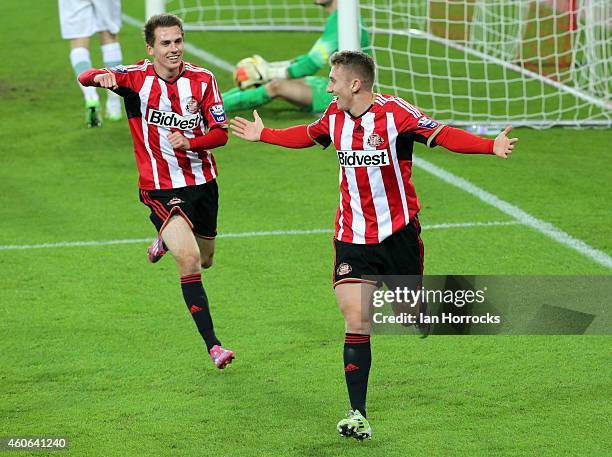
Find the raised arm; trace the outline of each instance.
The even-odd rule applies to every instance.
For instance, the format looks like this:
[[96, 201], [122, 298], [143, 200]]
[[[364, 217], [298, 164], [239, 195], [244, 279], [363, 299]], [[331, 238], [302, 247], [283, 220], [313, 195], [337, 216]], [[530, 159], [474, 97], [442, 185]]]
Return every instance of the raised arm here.
[[513, 128], [509, 126], [494, 139], [496, 140], [479, 137], [463, 130], [447, 126], [446, 125], [435, 138], [435, 143], [451, 151], [466, 154], [493, 154], [505, 159], [509, 157], [514, 148], [514, 144], [518, 141], [518, 138], [508, 138], [508, 134]]
[[79, 82], [84, 86], [91, 86], [107, 88], [113, 90], [117, 90], [118, 86], [115, 74], [105, 69], [98, 69], [92, 68], [80, 74], [78, 78]]
[[518, 138], [509, 138], [508, 135], [512, 130], [512, 126], [508, 125], [496, 138], [494, 144], [493, 153], [498, 156], [505, 159], [509, 157], [512, 152], [514, 148], [514, 145], [518, 142]]
[[255, 109], [253, 112], [254, 117], [254, 121], [250, 121], [244, 118], [238, 116], [230, 120], [230, 126], [232, 133], [242, 139], [253, 142], [261, 141], [261, 133], [264, 128], [263, 122]]
[[270, 144], [280, 145], [289, 148], [305, 148], [315, 145], [315, 143], [308, 134], [308, 125], [302, 125], [295, 126], [284, 129], [274, 129], [266, 128], [256, 110], [254, 112], [254, 122], [240, 117], [236, 117], [230, 120], [230, 127], [235, 135], [245, 140], [254, 142], [261, 141]]

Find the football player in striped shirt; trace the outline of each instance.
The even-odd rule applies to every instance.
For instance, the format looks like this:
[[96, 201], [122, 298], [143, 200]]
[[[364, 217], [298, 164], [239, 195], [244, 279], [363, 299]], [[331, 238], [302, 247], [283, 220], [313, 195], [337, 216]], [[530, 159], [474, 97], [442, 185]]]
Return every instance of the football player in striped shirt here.
[[339, 422], [337, 428], [342, 435], [362, 439], [371, 437], [371, 429], [366, 414], [366, 395], [371, 362], [369, 313], [362, 310], [363, 297], [371, 297], [365, 302], [369, 307], [377, 285], [364, 276], [407, 275], [414, 277], [422, 276], [424, 253], [418, 218], [420, 206], [411, 180], [413, 144], [417, 142], [433, 147], [439, 145], [458, 153], [491, 154], [505, 159], [511, 154], [517, 139], [508, 137], [511, 127], [507, 128], [494, 139], [485, 139], [435, 121], [417, 108], [399, 97], [373, 92], [375, 65], [370, 55], [355, 51], [343, 51], [333, 54], [327, 90], [335, 97], [321, 118], [309, 125], [302, 125], [278, 130], [266, 128], [255, 110], [253, 122], [236, 116], [230, 123], [234, 134], [245, 140], [263, 142], [291, 148], [305, 148], [317, 144], [325, 148], [333, 143], [339, 162], [340, 200], [335, 223], [335, 260], [333, 280], [337, 302], [345, 320], [344, 370], [351, 408], [347, 417]]
[[89, 70], [79, 76], [79, 80], [84, 86], [105, 87], [123, 97], [133, 142], [139, 174], [140, 200], [151, 209], [150, 218], [158, 232], [158, 237], [149, 251], [149, 259], [154, 262], [164, 254], [167, 246], [178, 266], [183, 297], [215, 365], [222, 370], [234, 357], [233, 351], [223, 348], [214, 331], [208, 300], [202, 284], [201, 269], [212, 266], [216, 234], [218, 205], [217, 168], [211, 149], [225, 145], [228, 139], [226, 115], [214, 75], [208, 70], [183, 61], [183, 28], [181, 20], [174, 15], [163, 14], [149, 18], [144, 28], [146, 48], [153, 61], [143, 60], [135, 65]]

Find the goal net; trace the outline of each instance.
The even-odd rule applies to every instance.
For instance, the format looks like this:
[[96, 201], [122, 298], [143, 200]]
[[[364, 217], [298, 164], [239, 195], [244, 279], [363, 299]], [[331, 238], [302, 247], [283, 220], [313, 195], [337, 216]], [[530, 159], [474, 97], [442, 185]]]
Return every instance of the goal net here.
[[373, 53], [379, 70], [378, 77], [379, 90], [398, 94], [438, 119], [458, 125], [487, 125], [499, 127], [509, 122], [539, 128], [556, 125], [579, 126], [612, 126], [612, 2], [608, 0], [427, 0], [417, 1], [361, 0], [361, 14], [373, 33]]
[[[612, 0], [360, 0], [360, 13], [372, 36], [372, 52], [378, 67], [376, 90], [401, 96], [440, 121], [462, 126], [472, 125], [498, 127], [509, 123], [540, 128], [561, 125], [576, 127], [597, 126], [612, 127]], [[190, 30], [260, 30], [321, 31], [325, 19], [320, 8], [313, 7], [312, 0], [165, 0], [165, 10], [179, 15]]]
[[157, 4], [165, 4], [164, 11], [178, 15], [184, 22], [185, 30], [215, 31], [227, 31], [322, 31], [325, 20], [325, 16], [321, 8], [313, 7], [312, 0], [153, 0]]

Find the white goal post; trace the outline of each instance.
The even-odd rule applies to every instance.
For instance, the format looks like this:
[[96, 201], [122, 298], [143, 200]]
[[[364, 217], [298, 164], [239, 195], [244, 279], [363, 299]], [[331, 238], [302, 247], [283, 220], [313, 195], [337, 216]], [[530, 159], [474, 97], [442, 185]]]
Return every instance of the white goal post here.
[[[378, 67], [376, 90], [401, 96], [442, 122], [463, 126], [472, 125], [498, 127], [507, 124], [544, 128], [559, 125], [574, 127], [612, 127], [612, 0], [338, 0], [339, 25], [341, 48], [355, 49], [351, 36], [360, 15], [373, 36], [370, 51]], [[184, 19], [186, 30], [321, 31], [325, 18], [320, 8], [314, 7], [311, 0], [146, 0], [147, 14], [169, 11]]]

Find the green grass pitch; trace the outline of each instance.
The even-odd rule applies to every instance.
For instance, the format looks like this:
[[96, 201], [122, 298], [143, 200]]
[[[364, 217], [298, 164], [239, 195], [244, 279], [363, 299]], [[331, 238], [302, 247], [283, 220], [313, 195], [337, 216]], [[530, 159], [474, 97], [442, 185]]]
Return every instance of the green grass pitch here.
[[[219, 238], [214, 267], [203, 275], [220, 338], [238, 354], [235, 363], [222, 373], [213, 368], [182, 300], [176, 269], [170, 257], [153, 266], [147, 263], [144, 243], [0, 251], [0, 436], [64, 435], [70, 439], [70, 456], [337, 456], [364, 453], [373, 456], [609, 456], [612, 385], [610, 336], [431, 337], [375, 336], [368, 408], [375, 439], [362, 443], [339, 438], [334, 426], [348, 408], [341, 364], [343, 325], [330, 284], [333, 256], [330, 233], [323, 234]], [[155, 236], [145, 207], [138, 202], [136, 168], [126, 122], [89, 130], [83, 127], [82, 98], [69, 65], [68, 45], [60, 39], [55, 1], [11, 0], [4, 3], [0, 21], [8, 41], [0, 71], [0, 136], [3, 150], [0, 171], [0, 246], [85, 241], [146, 239]], [[610, 130], [518, 129], [519, 145], [511, 160], [466, 156], [418, 147], [416, 155], [471, 182], [608, 255], [612, 254], [610, 215]], [[292, 151], [233, 139], [217, 153], [221, 199], [220, 234], [286, 230], [332, 229], [337, 201], [337, 160], [332, 152], [315, 149]], [[609, 269], [530, 228], [520, 225], [423, 230], [428, 274], [610, 275]], [[413, 179], [423, 206], [420, 222], [425, 226], [448, 223], [510, 221], [507, 215], [416, 167]], [[313, 35], [281, 35], [282, 39], [253, 34], [191, 33], [189, 42], [233, 62], [257, 50], [271, 60], [290, 57], [310, 45]], [[312, 121], [312, 117], [276, 102], [259, 111], [270, 126], [281, 127]], [[121, 36], [126, 64], [145, 57], [140, 31], [125, 23]], [[142, 2], [124, 2], [125, 13], [142, 18]], [[224, 90], [231, 86], [230, 74], [211, 66]], [[93, 55], [96, 66], [101, 64], [97, 49]], [[56, 455], [24, 452], [15, 455]]]

